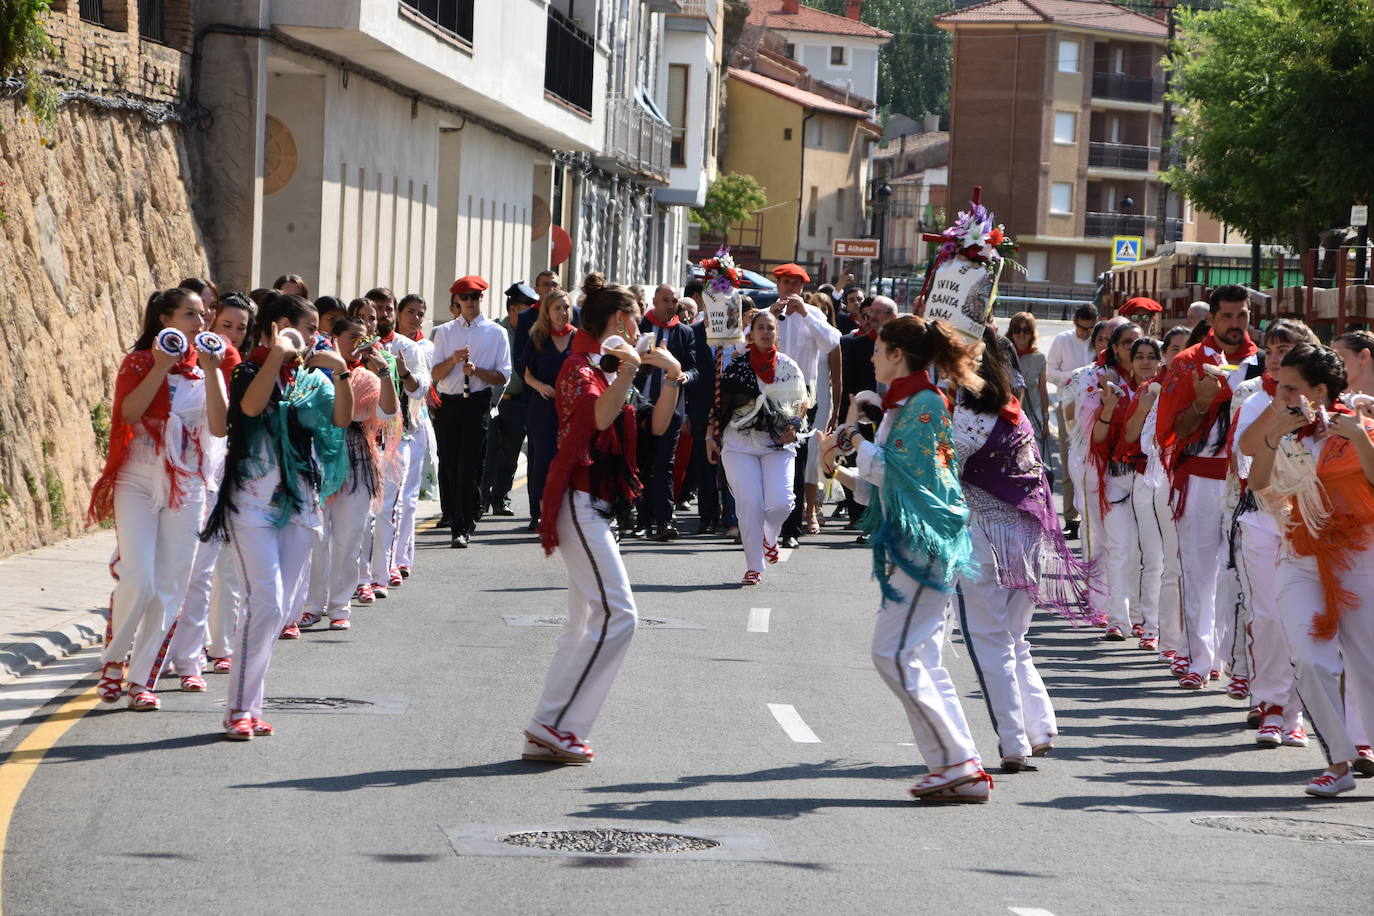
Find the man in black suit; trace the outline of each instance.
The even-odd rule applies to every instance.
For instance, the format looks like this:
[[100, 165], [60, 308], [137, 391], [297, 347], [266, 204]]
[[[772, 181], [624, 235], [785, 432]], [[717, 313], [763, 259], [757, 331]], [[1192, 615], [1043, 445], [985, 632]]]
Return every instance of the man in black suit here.
[[[840, 422], [846, 422], [852, 397], [865, 390], [876, 391], [877, 387], [872, 359], [878, 333], [882, 326], [896, 316], [896, 303], [888, 297], [879, 296], [865, 302], [856, 309], [860, 317], [860, 324], [853, 333], [847, 335], [841, 340], [842, 364], [842, 385]], [[846, 487], [844, 505], [850, 522], [845, 526], [850, 529], [856, 528], [862, 508], [853, 500], [851, 492]]]
[[675, 381], [668, 381], [663, 370], [645, 366], [639, 372], [634, 382], [649, 404], [656, 403], [662, 386], [677, 384], [678, 399], [672, 422], [662, 435], [654, 435], [646, 429], [640, 429], [638, 450], [640, 472], [644, 485], [639, 507], [639, 527], [659, 541], [674, 540], [680, 535], [673, 521], [674, 497], [674, 464], [681, 427], [685, 417], [685, 390], [697, 379], [697, 372], [693, 333], [690, 327], [682, 323], [677, 314], [679, 298], [672, 284], [663, 283], [655, 291], [651, 306], [641, 323], [640, 333], [651, 335], [655, 346], [666, 347], [682, 366], [682, 375]]

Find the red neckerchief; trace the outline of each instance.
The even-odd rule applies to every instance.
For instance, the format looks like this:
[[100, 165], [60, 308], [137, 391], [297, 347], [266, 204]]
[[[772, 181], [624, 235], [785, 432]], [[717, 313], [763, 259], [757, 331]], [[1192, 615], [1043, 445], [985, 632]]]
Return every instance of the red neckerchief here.
[[[1315, 420], [1305, 425], [1296, 432], [1298, 440], [1315, 435], [1318, 430], [1319, 421]], [[1327, 409], [1328, 414], [1338, 414], [1353, 415], [1354, 411], [1341, 402], [1337, 401]]]
[[1013, 426], [1019, 425], [1022, 418], [1022, 408], [1020, 402], [1016, 397], [1012, 396], [1009, 400], [999, 411], [999, 417]]
[[1028, 355], [1035, 352], [1034, 347], [1030, 347], [1025, 349], [1018, 347], [1016, 349], [1017, 356], [1020, 357]]
[[775, 378], [778, 351], [775, 347], [766, 352], [759, 351], [752, 343], [747, 345], [748, 356], [751, 367], [758, 377], [765, 383], [772, 384]]
[[592, 362], [595, 366], [602, 352], [601, 342], [588, 332], [579, 329], [572, 341], [570, 346], [572, 355], [585, 355], [594, 357]]
[[[251, 352], [248, 359], [259, 366], [263, 366], [271, 352], [270, 348], [258, 343]], [[279, 373], [279, 383], [284, 387], [290, 383], [294, 375], [295, 363], [288, 364], [284, 361]]]
[[947, 396], [931, 382], [926, 370], [920, 370], [892, 381], [883, 397], [882, 406], [885, 412], [898, 406], [899, 402], [910, 398], [924, 390], [932, 390], [940, 394], [945, 400], [947, 408], [949, 403]]
[[678, 326], [680, 322], [678, 314], [673, 314], [668, 322], [662, 322], [657, 316], [656, 309], [650, 309], [646, 315], [651, 324], [659, 328], [668, 329]]
[[1101, 367], [1106, 365], [1106, 353], [1108, 348], [1104, 348], [1103, 350], [1098, 352], [1094, 360], [1093, 364], [1097, 366]]
[[1259, 348], [1250, 338], [1247, 331], [1236, 355], [1228, 357], [1223, 347], [1216, 339], [1213, 332], [1209, 331], [1200, 343], [1204, 349], [1209, 348], [1222, 354], [1223, 364], [1238, 365], [1246, 359], [1257, 353]]
[[1277, 387], [1276, 379], [1267, 371], [1262, 374], [1262, 390], [1272, 398], [1276, 395]]
[[876, 342], [878, 338], [878, 331], [869, 330], [865, 335], [872, 341]]
[[575, 326], [568, 324], [560, 331], [550, 326], [549, 331], [551, 337], [561, 338], [566, 336], [576, 330]]
[[379, 342], [383, 344], [389, 344], [395, 339], [396, 333], [393, 326], [393, 329], [385, 336], [379, 338]]
[[203, 372], [198, 371], [198, 352], [193, 348], [188, 348], [188, 353], [169, 369], [169, 374], [176, 374], [191, 379], [203, 378]]
[[426, 338], [421, 328], [416, 330], [415, 336], [411, 339], [418, 342]]

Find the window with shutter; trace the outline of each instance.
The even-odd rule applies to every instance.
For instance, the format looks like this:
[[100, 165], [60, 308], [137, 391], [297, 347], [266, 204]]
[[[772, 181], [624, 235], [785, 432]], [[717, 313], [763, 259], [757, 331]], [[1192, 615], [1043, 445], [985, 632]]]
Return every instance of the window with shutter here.
[[674, 167], [686, 167], [686, 158], [685, 154], [687, 107], [687, 87], [689, 72], [689, 66], [680, 64], [670, 64], [668, 70], [667, 116], [671, 129], [670, 165]]

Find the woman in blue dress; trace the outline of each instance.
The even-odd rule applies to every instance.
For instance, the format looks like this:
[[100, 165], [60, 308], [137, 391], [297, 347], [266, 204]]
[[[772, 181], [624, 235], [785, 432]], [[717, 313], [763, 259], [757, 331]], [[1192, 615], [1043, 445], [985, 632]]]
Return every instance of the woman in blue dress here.
[[538, 531], [540, 504], [549, 465], [556, 451], [557, 435], [557, 420], [554, 386], [561, 368], [568, 355], [574, 327], [571, 322], [571, 302], [567, 291], [555, 288], [545, 295], [539, 307], [539, 315], [530, 333], [530, 342], [524, 353], [524, 378], [532, 393], [527, 422], [528, 458], [527, 476], [532, 515], [529, 531]]

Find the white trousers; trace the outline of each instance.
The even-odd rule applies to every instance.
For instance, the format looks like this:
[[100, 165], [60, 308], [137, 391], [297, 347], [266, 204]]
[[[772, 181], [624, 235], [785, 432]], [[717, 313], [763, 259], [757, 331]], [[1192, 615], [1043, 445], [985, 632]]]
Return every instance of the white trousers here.
[[[227, 561], [222, 550], [223, 541], [217, 537], [195, 545], [195, 557], [188, 586], [172, 636], [167, 661], [179, 676], [198, 675], [202, 672], [204, 650], [213, 658], [232, 656], [231, 641], [240, 585], [235, 563]], [[215, 490], [207, 493], [206, 513], [215, 500]]]
[[366, 489], [360, 487], [356, 490], [338, 491], [326, 504], [324, 510], [324, 537], [316, 548], [311, 568], [309, 590], [304, 610], [332, 619], [349, 619], [352, 599], [358, 584], [358, 553], [363, 549], [370, 499]]
[[1188, 480], [1184, 512], [1177, 522], [1181, 575], [1181, 596], [1187, 653], [1190, 660], [1189, 672], [1200, 674], [1205, 680], [1217, 663], [1216, 604], [1219, 578], [1225, 546], [1222, 521], [1222, 509], [1227, 481], [1193, 476]]
[[1241, 580], [1238, 556], [1236, 568], [1229, 566], [1231, 512], [1227, 511], [1222, 518], [1224, 526], [1220, 567], [1218, 572], [1216, 606], [1217, 610], [1216, 634], [1217, 656], [1214, 667], [1219, 667], [1222, 661], [1227, 662], [1227, 670], [1233, 677], [1250, 678], [1252, 673], [1248, 645], [1251, 620], [1251, 612]]
[[[403, 440], [399, 445], [397, 459], [400, 465], [397, 473], [383, 475], [382, 495], [380, 505], [376, 511], [373, 535], [370, 547], [369, 569], [365, 571], [370, 583], [386, 584], [390, 571], [401, 565], [397, 562], [399, 534], [402, 528], [404, 486], [407, 480], [414, 440]], [[367, 550], [368, 544], [362, 547]]]
[[902, 597], [897, 600], [884, 600], [878, 612], [871, 644], [872, 659], [881, 678], [899, 699], [906, 713], [915, 744], [929, 769], [936, 770], [979, 758], [953, 681], [941, 662], [946, 631], [949, 594], [921, 585], [900, 569], [894, 569], [890, 582]]
[[972, 529], [973, 557], [983, 572], [981, 581], [962, 580], [960, 605], [961, 627], [999, 741], [1000, 756], [1028, 756], [1035, 745], [1047, 742], [1057, 734], [1057, 723], [1049, 695], [1033, 661], [1026, 636], [1035, 608], [1029, 591], [1000, 587], [996, 580], [993, 551], [978, 527]]
[[257, 719], [261, 716], [266, 677], [273, 651], [283, 628], [294, 617], [303, 600], [304, 585], [308, 577], [311, 553], [320, 536], [316, 530], [291, 522], [279, 530], [270, 524], [253, 524], [244, 520], [231, 518], [228, 545], [240, 565], [244, 590], [244, 600], [235, 631], [236, 660], [229, 684], [226, 713], [247, 712]]
[[1108, 476], [1105, 481], [1108, 509], [1103, 521], [1105, 540], [1104, 554], [1108, 589], [1106, 611], [1110, 625], [1120, 627], [1129, 637], [1133, 617], [1138, 621], [1144, 620], [1140, 611], [1142, 567], [1133, 503], [1133, 489], [1134, 473], [1116, 476]]
[[1252, 702], [1284, 707], [1286, 728], [1300, 727], [1302, 721], [1301, 704], [1296, 691], [1293, 666], [1277, 598], [1276, 576], [1281, 552], [1281, 538], [1277, 533], [1241, 522], [1238, 527], [1237, 566], [1250, 615], [1248, 638], [1251, 678], [1249, 689]]
[[728, 484], [735, 501], [739, 528], [748, 570], [763, 572], [765, 568], [763, 543], [776, 544], [783, 524], [791, 513], [795, 503], [793, 480], [795, 453], [792, 449], [778, 449], [762, 448], [730, 441], [721, 456]]
[[[1132, 493], [1131, 506], [1140, 560], [1140, 572], [1138, 588], [1138, 616], [1143, 626], [1145, 638], [1161, 638], [1164, 625], [1161, 619], [1161, 600], [1165, 587], [1165, 540], [1157, 514], [1156, 500], [1157, 489], [1148, 484], [1144, 474], [1132, 474]], [[1177, 575], [1175, 570], [1172, 583], [1174, 614], [1177, 617]], [[1172, 543], [1175, 566], [1177, 561], [1177, 543]], [[1170, 538], [1177, 537], [1170, 531]], [[1175, 623], [1175, 633], [1179, 626]]]
[[1090, 585], [1090, 599], [1094, 608], [1107, 608], [1109, 601], [1108, 588], [1107, 561], [1104, 557], [1106, 546], [1104, 523], [1098, 497], [1099, 479], [1095, 467], [1087, 461], [1076, 461], [1071, 454], [1071, 472], [1074, 476], [1074, 501], [1079, 514], [1081, 554], [1085, 560], [1096, 561], [1100, 573]]
[[624, 659], [637, 627], [637, 611], [629, 581], [609, 519], [602, 513], [610, 508], [580, 490], [569, 490], [560, 508], [557, 523], [559, 550], [567, 568], [569, 581], [568, 620], [560, 634], [530, 728], [546, 725], [587, 739]]
[[[1277, 576], [1278, 602], [1295, 668], [1297, 690], [1330, 764], [1353, 760], [1359, 740], [1358, 728], [1367, 736], [1374, 727], [1374, 703], [1368, 702], [1374, 695], [1374, 552], [1366, 551], [1355, 559], [1351, 570], [1339, 575], [1340, 586], [1358, 595], [1358, 604], [1343, 614], [1335, 637], [1324, 640], [1313, 637], [1310, 631], [1314, 614], [1324, 606], [1324, 596], [1315, 558], [1285, 556], [1280, 560]], [[1342, 698], [1341, 679], [1344, 674], [1345, 695], [1359, 698], [1353, 708]], [[1352, 722], [1349, 713], [1360, 717]]]
[[[427, 425], [417, 424], [412, 429], [413, 437], [409, 445], [406, 475], [401, 491], [400, 504], [401, 510], [397, 536], [395, 566], [408, 568], [413, 566], [414, 556], [416, 517], [426, 461], [429, 452], [432, 429]], [[428, 409], [421, 406], [420, 410]]]
[[161, 465], [127, 465], [118, 478], [113, 497], [118, 552], [111, 568], [117, 580], [110, 602], [111, 638], [102, 655], [101, 664], [130, 660], [126, 678], [131, 685], [153, 687], [163, 662], [167, 637], [179, 612], [191, 574], [204, 500], [202, 489], [176, 509], [156, 507], [166, 483], [157, 478], [166, 473]]
[[1187, 656], [1187, 642], [1183, 619], [1181, 596], [1182, 578], [1177, 529], [1169, 501], [1170, 491], [1167, 485], [1153, 488], [1153, 517], [1160, 544], [1163, 561], [1159, 595], [1159, 643], [1161, 652], [1172, 651]]

